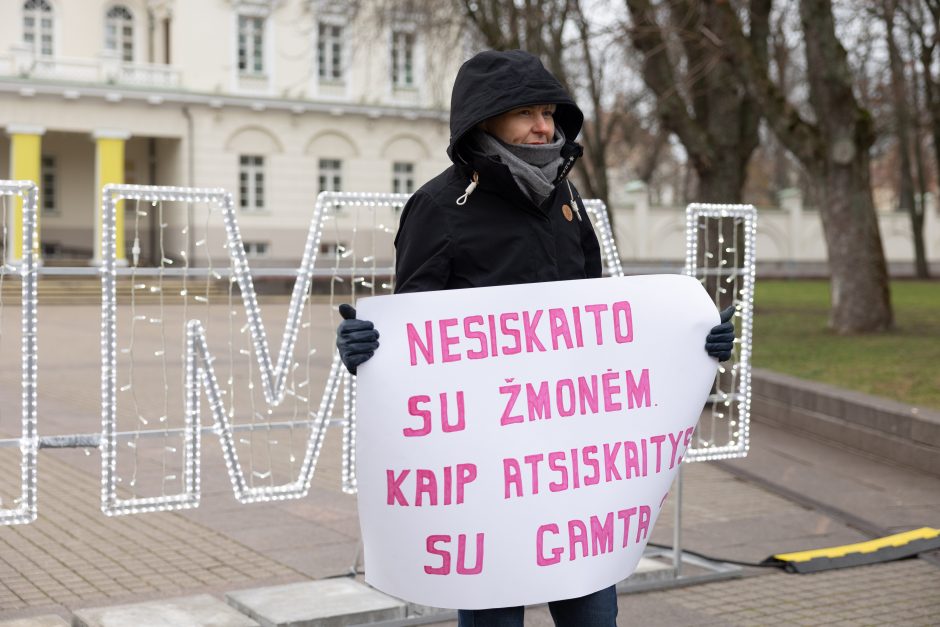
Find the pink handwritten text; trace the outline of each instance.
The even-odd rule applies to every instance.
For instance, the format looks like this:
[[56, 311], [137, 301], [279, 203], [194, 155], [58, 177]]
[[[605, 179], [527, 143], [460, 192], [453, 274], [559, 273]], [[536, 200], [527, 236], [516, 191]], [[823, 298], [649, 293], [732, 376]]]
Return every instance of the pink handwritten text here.
[[[422, 422], [420, 428], [403, 428], [403, 435], [407, 437], [418, 437], [430, 434], [432, 429], [432, 414], [430, 410], [423, 407], [431, 403], [431, 397], [427, 395], [418, 395], [408, 398], [408, 414], [420, 418]], [[460, 431], [465, 429], [465, 407], [463, 391], [456, 391], [456, 417], [452, 423], [449, 418], [449, 411], [448, 392], [443, 392], [438, 395], [439, 399], [441, 430], [445, 433]]]
[[[565, 555], [568, 561], [614, 552], [615, 544], [622, 548], [639, 543], [647, 538], [652, 516], [652, 508], [647, 505], [640, 505], [606, 513], [602, 516], [591, 515], [589, 520], [572, 519], [562, 526], [557, 523], [549, 523], [540, 525], [536, 533], [536, 561], [539, 566], [548, 566], [560, 563]], [[631, 534], [631, 524], [636, 516], [636, 527]]]
[[672, 468], [681, 463], [683, 454], [691, 442], [694, 426], [674, 433], [654, 435], [636, 440], [615, 441], [601, 444], [548, 452], [540, 452], [518, 457], [507, 457], [503, 459], [504, 499], [518, 498], [547, 491], [552, 493], [578, 489], [589, 486], [627, 480], [636, 477], [643, 477]]
[[[411, 366], [456, 362], [465, 359], [476, 360], [517, 354], [579, 349], [592, 345], [599, 346], [611, 342], [620, 344], [632, 342], [634, 335], [632, 312], [629, 301], [618, 301], [608, 305], [604, 303], [562, 308], [551, 308], [532, 311], [512, 312], [435, 320], [427, 320], [422, 323], [407, 323], [405, 329]], [[589, 321], [586, 330], [584, 320]], [[605, 335], [605, 327], [610, 332]]]
[[[392, 469], [386, 469], [387, 487], [387, 505], [406, 506], [430, 506], [460, 504], [464, 502], [465, 488], [477, 478], [477, 466], [472, 463], [460, 463], [455, 466], [445, 466], [438, 481], [438, 473], [430, 469], [405, 469], [397, 472]], [[413, 494], [413, 498], [410, 502], [407, 497]]]
[[[484, 551], [484, 533], [476, 533], [475, 538], [475, 552], [474, 563], [472, 567], [467, 565], [467, 534], [457, 534], [457, 550], [456, 573], [460, 575], [476, 575], [481, 573], [483, 569]], [[424, 572], [431, 575], [450, 575], [452, 558], [448, 546], [452, 541], [452, 536], [445, 534], [429, 535], [426, 540], [426, 549], [429, 554], [436, 555], [442, 559], [439, 566], [424, 565]]]
[[619, 412], [625, 410], [651, 406], [650, 370], [644, 368], [637, 379], [632, 370], [618, 371], [609, 369], [603, 373], [546, 381], [515, 383], [515, 379], [505, 379], [505, 384], [498, 388], [505, 404], [500, 419], [501, 426], [531, 421], [550, 419], [554, 416], [565, 417], [590, 414]]

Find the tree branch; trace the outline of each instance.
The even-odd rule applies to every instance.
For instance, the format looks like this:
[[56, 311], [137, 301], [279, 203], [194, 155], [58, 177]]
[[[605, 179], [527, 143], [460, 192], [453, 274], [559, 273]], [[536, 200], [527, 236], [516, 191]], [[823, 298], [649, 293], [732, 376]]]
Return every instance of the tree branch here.
[[803, 119], [768, 75], [766, 64], [760, 64], [759, 55], [745, 36], [739, 20], [732, 7], [726, 3], [719, 3], [717, 10], [724, 12], [730, 26], [723, 47], [738, 75], [750, 94], [759, 102], [765, 117], [779, 139], [805, 165], [820, 164], [825, 160], [824, 148], [820, 139], [820, 128]]
[[695, 122], [689, 113], [686, 103], [680, 94], [662, 32], [655, 19], [654, 10], [649, 0], [625, 0], [633, 20], [633, 25], [629, 32], [633, 45], [643, 54], [642, 74], [646, 83], [656, 95], [659, 113], [664, 125], [675, 133], [680, 139], [697, 168], [706, 169], [711, 167], [715, 157], [707, 135]]

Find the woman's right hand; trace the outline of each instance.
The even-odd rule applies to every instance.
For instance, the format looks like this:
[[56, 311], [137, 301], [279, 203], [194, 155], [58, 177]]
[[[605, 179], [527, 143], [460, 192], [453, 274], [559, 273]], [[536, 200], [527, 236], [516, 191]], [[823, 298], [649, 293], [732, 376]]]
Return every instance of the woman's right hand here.
[[379, 334], [371, 321], [360, 320], [356, 319], [356, 310], [348, 304], [340, 304], [339, 312], [343, 319], [337, 329], [337, 338], [336, 343], [342, 362], [351, 374], [356, 375], [358, 366], [371, 358], [379, 345], [378, 340]]

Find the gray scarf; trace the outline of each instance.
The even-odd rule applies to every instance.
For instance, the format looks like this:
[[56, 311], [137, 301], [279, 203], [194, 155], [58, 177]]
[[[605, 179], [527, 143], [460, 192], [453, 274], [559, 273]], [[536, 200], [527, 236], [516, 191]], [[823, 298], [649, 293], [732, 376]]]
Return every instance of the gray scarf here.
[[565, 143], [565, 137], [562, 131], [556, 127], [552, 143], [542, 145], [508, 144], [478, 128], [473, 131], [472, 138], [481, 152], [488, 156], [497, 156], [509, 169], [518, 186], [532, 202], [538, 206], [547, 199], [554, 189], [553, 181], [563, 160], [560, 153]]

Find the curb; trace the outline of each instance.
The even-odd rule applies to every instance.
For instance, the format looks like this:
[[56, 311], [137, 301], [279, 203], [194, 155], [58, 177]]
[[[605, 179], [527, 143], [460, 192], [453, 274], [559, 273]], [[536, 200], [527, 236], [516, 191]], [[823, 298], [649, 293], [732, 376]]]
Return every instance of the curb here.
[[755, 368], [752, 373], [752, 420], [790, 429], [933, 475], [940, 476], [940, 412], [774, 372]]

